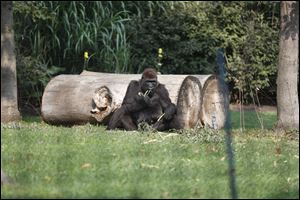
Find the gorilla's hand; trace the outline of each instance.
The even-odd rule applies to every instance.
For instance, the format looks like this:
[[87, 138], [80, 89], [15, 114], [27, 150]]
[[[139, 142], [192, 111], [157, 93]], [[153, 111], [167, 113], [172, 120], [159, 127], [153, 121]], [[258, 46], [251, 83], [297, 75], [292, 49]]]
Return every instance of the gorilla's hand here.
[[144, 97], [142, 93], [140, 92], [139, 91], [138, 95], [135, 96], [135, 100], [139, 103], [143, 103], [144, 101]]
[[140, 102], [147, 104], [145, 105], [150, 105], [151, 103], [151, 101], [149, 95], [153, 93], [152, 92], [151, 90], [147, 90], [144, 94], [141, 92], [139, 92], [136, 98], [137, 101]]
[[168, 120], [172, 119], [176, 112], [176, 107], [174, 106], [170, 106], [165, 110], [165, 114], [164, 117], [167, 121]]
[[170, 120], [173, 116], [173, 114], [169, 112], [165, 112], [164, 118], [167, 120]]
[[149, 105], [150, 105], [151, 101], [150, 102], [150, 97], [147, 95], [145, 95], [143, 99], [146, 104]]

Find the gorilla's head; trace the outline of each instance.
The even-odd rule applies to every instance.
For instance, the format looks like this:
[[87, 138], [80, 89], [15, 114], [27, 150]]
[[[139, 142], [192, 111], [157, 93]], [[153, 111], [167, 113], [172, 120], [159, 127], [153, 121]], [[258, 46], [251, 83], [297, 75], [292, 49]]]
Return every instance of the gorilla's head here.
[[146, 68], [143, 72], [141, 82], [141, 88], [143, 93], [145, 93], [148, 89], [152, 94], [152, 91], [156, 88], [158, 84], [157, 79], [157, 73], [155, 69], [151, 68]]

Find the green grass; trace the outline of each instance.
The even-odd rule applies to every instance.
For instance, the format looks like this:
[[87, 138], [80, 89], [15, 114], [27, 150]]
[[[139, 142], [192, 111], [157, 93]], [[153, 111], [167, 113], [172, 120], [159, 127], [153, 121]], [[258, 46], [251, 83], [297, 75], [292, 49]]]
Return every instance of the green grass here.
[[[19, 123], [1, 124], [1, 168], [14, 180], [15, 184], [1, 186], [1, 198], [230, 198], [230, 191], [229, 191], [226, 153], [223, 131], [216, 131], [204, 129], [185, 131], [181, 134], [171, 133], [165, 133], [106, 131], [104, 126], [89, 125], [68, 127], [47, 125], [36, 118], [25, 118]], [[269, 130], [261, 130], [257, 127], [241, 132], [237, 129], [233, 130], [238, 197], [243, 198], [299, 198], [299, 137], [297, 133], [294, 137], [280, 136]], [[236, 119], [233, 114], [233, 127], [235, 128]]]
[[[276, 122], [277, 116], [275, 112], [259, 112], [258, 114], [261, 119], [262, 117], [262, 121], [260, 124], [259, 120], [255, 111], [244, 111], [244, 115], [245, 127], [246, 129], [250, 129], [257, 128], [261, 129], [261, 123], [263, 124], [264, 129], [272, 129], [274, 125]], [[240, 118], [241, 116], [239, 111], [231, 111], [231, 115], [232, 127], [234, 129], [238, 129], [241, 127], [240, 122]]]

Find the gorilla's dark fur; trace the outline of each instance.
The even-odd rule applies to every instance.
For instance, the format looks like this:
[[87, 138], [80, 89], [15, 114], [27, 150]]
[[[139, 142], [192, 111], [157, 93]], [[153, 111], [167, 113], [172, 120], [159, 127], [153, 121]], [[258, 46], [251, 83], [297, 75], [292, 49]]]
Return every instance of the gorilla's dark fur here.
[[173, 118], [176, 113], [176, 107], [171, 101], [167, 90], [164, 85], [160, 84], [157, 80], [157, 74], [155, 70], [151, 68], [148, 68], [143, 71], [142, 78], [138, 81], [134, 80], [130, 82], [123, 100], [121, 107], [115, 111], [109, 122], [108, 129], [122, 128], [126, 130], [136, 130], [138, 127], [138, 123], [145, 122], [152, 126], [155, 129], [161, 131], [166, 130], [170, 128], [170, 124]]

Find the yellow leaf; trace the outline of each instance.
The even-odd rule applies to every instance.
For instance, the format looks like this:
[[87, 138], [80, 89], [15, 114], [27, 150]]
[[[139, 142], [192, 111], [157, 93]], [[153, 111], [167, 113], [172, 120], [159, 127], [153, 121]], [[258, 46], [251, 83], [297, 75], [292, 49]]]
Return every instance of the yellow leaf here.
[[88, 60], [87, 59], [89, 58], [88, 53], [89, 52], [84, 52], [84, 59]]
[[159, 48], [158, 51], [159, 54], [162, 54], [163, 53], [163, 49], [161, 48]]

